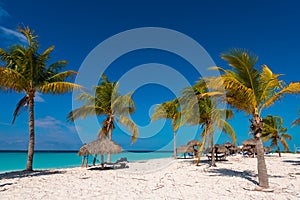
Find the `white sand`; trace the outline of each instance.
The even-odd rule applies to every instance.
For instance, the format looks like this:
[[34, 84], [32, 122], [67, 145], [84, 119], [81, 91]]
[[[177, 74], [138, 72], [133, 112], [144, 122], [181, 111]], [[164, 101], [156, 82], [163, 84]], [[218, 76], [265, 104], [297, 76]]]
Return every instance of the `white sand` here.
[[300, 155], [290, 154], [283, 154], [282, 159], [275, 154], [266, 157], [270, 184], [274, 192], [265, 192], [251, 191], [247, 190], [255, 187], [255, 182], [257, 181], [256, 158], [244, 158], [240, 156], [229, 157], [227, 161], [217, 162], [217, 167], [209, 168], [205, 158], [198, 168], [192, 163], [193, 159], [180, 159], [172, 162], [172, 159], [159, 159], [129, 163], [129, 168], [110, 170], [88, 170], [84, 168], [75, 168], [54, 170], [40, 171], [27, 174], [21, 172], [15, 173], [0, 174], [0, 199], [90, 199], [202, 199], [238, 199], [242, 200], [251, 199], [300, 199]]

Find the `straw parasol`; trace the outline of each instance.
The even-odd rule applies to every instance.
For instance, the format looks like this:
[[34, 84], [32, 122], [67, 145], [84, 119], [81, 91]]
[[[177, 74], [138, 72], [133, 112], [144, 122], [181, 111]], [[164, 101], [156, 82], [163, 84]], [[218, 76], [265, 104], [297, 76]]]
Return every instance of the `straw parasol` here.
[[86, 148], [90, 154], [101, 154], [101, 163], [103, 169], [104, 167], [104, 154], [115, 154], [123, 152], [121, 146], [110, 140], [106, 138], [100, 138], [102, 139], [98, 139], [87, 144]]
[[216, 144], [215, 147], [216, 154], [217, 153], [223, 153], [227, 154], [229, 151], [225, 146]]
[[86, 148], [86, 144], [85, 144], [79, 149], [78, 154], [78, 156], [84, 156], [90, 154], [88, 150]]
[[185, 158], [185, 154], [188, 153], [194, 153], [194, 150], [192, 146], [182, 145], [184, 146], [180, 146], [177, 148], [177, 152], [180, 153], [184, 154], [184, 158]]
[[242, 144], [244, 146], [256, 146], [256, 140], [254, 138], [250, 138], [250, 139], [243, 141]]
[[194, 150], [191, 146], [183, 145], [184, 146], [180, 146], [177, 148], [177, 152], [180, 153], [193, 153], [194, 151]]
[[190, 147], [199, 146], [197, 147], [201, 146], [202, 143], [200, 141], [196, 140], [189, 140], [191, 141], [187, 142], [186, 146], [192, 146]]
[[223, 144], [224, 147], [229, 148], [234, 146], [232, 143], [228, 142], [227, 142]]
[[105, 138], [101, 138], [103, 139], [98, 139], [87, 144], [86, 148], [90, 154], [115, 154], [123, 152], [121, 146], [110, 140]]

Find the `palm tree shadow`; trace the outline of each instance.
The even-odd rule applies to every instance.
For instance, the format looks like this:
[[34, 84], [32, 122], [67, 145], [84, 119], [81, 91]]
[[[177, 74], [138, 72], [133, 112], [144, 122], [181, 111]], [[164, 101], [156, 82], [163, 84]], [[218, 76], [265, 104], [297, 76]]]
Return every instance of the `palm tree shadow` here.
[[255, 174], [248, 170], [240, 171], [232, 170], [230, 169], [221, 168], [217, 169], [210, 169], [209, 172], [212, 173], [216, 173], [209, 176], [225, 176], [234, 177], [232, 176], [243, 178], [253, 183], [254, 184], [258, 185], [258, 182], [253, 178], [257, 177], [257, 174]]
[[300, 165], [300, 160], [283, 160], [283, 162], [289, 163], [293, 165]]
[[0, 175], [0, 179], [12, 179], [17, 178], [32, 177], [43, 176], [57, 174], [62, 174], [66, 172], [60, 171], [54, 170], [56, 171], [50, 170], [37, 170], [35, 171], [19, 171], [9, 172], [1, 174]]

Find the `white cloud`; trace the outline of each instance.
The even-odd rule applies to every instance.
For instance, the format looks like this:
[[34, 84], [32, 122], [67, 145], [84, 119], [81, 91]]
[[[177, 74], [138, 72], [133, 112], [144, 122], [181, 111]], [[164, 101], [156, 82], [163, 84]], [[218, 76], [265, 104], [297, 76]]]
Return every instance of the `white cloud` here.
[[27, 40], [25, 36], [19, 32], [15, 31], [11, 29], [6, 28], [2, 26], [0, 26], [1, 35], [6, 39], [9, 40], [17, 40], [23, 43], [27, 43]]
[[39, 128], [46, 129], [48, 129], [49, 132], [53, 131], [54, 132], [60, 132], [62, 133], [67, 131], [71, 132], [76, 133], [76, 129], [73, 125], [69, 125], [65, 122], [58, 120], [55, 118], [51, 116], [46, 116], [46, 117], [38, 119], [35, 120], [35, 126]]
[[45, 102], [45, 100], [41, 97], [41, 93], [36, 92], [35, 97], [35, 101], [38, 102]]

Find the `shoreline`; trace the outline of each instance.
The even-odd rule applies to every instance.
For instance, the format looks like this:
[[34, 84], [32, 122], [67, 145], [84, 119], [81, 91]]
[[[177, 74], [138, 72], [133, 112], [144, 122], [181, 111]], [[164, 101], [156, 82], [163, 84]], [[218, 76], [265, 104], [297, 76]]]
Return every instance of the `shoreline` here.
[[283, 154], [281, 158], [276, 154], [266, 156], [270, 186], [273, 192], [264, 192], [252, 191], [257, 185], [257, 158], [246, 158], [239, 155], [230, 157], [225, 161], [217, 162], [217, 167], [210, 167], [204, 156], [199, 166], [195, 166], [194, 159], [171, 159], [162, 158], [128, 163], [128, 168], [115, 169], [111, 170], [90, 170], [80, 167], [37, 171], [33, 172], [13, 172], [5, 174], [0, 174], [0, 194], [3, 199], [97, 199], [189, 199], [218, 199], [222, 198], [233, 199], [300, 199], [300, 154]]

